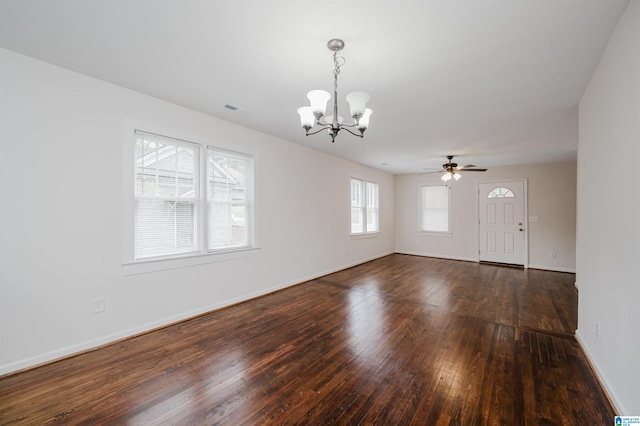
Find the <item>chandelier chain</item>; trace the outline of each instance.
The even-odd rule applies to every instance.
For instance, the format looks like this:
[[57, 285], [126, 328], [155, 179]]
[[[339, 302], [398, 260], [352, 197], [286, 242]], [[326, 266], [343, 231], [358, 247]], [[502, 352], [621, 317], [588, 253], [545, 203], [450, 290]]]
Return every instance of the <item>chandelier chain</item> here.
[[346, 63], [346, 59], [344, 57], [340, 56], [337, 55], [337, 52], [334, 52], [334, 75], [336, 75], [337, 76], [340, 72], [340, 68]]
[[[345, 58], [337, 55], [337, 51], [334, 51], [334, 59], [333, 57], [334, 63], [334, 97], [337, 96], [338, 78], [339, 73], [340, 75], [340, 69], [346, 62]], [[337, 108], [336, 99], [334, 99], [334, 112], [335, 120], [337, 120]]]

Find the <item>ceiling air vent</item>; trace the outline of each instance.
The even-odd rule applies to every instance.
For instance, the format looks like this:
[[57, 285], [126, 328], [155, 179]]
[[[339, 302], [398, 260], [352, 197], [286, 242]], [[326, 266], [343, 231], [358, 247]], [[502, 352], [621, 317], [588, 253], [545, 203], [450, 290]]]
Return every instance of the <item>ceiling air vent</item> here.
[[230, 110], [235, 111], [239, 109], [240, 108], [230, 104], [225, 104], [224, 106], [225, 108]]

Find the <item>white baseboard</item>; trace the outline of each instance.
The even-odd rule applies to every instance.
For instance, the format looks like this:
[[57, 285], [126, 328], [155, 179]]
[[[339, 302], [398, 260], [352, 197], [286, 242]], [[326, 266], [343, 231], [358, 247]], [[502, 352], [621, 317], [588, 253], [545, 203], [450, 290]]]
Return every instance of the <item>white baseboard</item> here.
[[[406, 251], [397, 249], [395, 253], [402, 254], [412, 255], [426, 257], [430, 257], [450, 260], [454, 260], [474, 262], [479, 262], [478, 258], [465, 257], [445, 255], [436, 253], [422, 252]], [[530, 269], [536, 269], [557, 272], [572, 273], [576, 273], [575, 269], [542, 265], [528, 265], [527, 268]]]
[[554, 266], [542, 265], [531, 265], [531, 264], [527, 266], [530, 269], [538, 269], [542, 270], [558, 272], [573, 273], [575, 274], [576, 272], [575, 268], [553, 267]]
[[58, 349], [0, 366], [0, 376], [6, 374], [49, 363], [62, 359], [118, 341], [127, 338], [167, 326], [218, 308], [235, 303], [234, 301], [226, 301], [221, 303], [207, 306], [184, 313], [175, 315], [128, 329], [123, 330], [79, 343]]
[[[299, 284], [308, 281], [312, 280], [356, 266], [384, 257], [394, 254], [393, 250], [382, 254], [378, 255], [365, 259], [346, 264], [339, 267], [326, 270], [322, 272], [298, 279], [282, 286], [281, 288], [284, 288]], [[270, 292], [275, 290], [271, 290]]]
[[445, 255], [433, 253], [408, 251], [396, 250], [395, 253], [402, 254], [418, 256], [426, 257], [430, 257], [449, 260], [454, 260], [474, 262], [478, 262], [478, 258], [471, 258]]
[[392, 251], [358, 261], [305, 277], [248, 294], [216, 303], [154, 321], [135, 327], [109, 334], [93, 339], [6, 364], [0, 366], [0, 376], [11, 373], [49, 363], [76, 355], [80, 353], [98, 348], [105, 345], [171, 325], [206, 313], [252, 299], [308, 281], [389, 255], [394, 253]]
[[587, 346], [581, 336], [580, 330], [576, 330], [575, 335], [576, 340], [582, 351], [585, 355], [590, 366], [595, 373], [598, 381], [606, 394], [614, 409], [617, 415], [631, 415], [626, 412], [621, 404], [616, 397], [614, 391], [609, 387], [605, 376], [595, 360], [592, 356]]

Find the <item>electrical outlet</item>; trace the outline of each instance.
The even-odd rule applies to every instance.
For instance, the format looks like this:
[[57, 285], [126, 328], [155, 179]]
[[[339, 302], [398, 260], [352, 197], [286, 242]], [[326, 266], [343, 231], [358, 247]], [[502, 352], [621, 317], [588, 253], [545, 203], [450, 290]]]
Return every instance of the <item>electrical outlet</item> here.
[[597, 322], [595, 324], [595, 330], [596, 338], [599, 342], [600, 341], [601, 335], [601, 331], [600, 324], [601, 323]]
[[549, 258], [554, 259], [556, 258], [556, 252], [552, 251], [550, 252], [549, 253]]
[[92, 313], [97, 313], [104, 312], [105, 308], [105, 298], [103, 297], [98, 297], [93, 299], [92, 304]]
[[266, 265], [265, 268], [265, 273], [266, 275], [270, 275], [271, 273], [271, 267], [270, 265]]

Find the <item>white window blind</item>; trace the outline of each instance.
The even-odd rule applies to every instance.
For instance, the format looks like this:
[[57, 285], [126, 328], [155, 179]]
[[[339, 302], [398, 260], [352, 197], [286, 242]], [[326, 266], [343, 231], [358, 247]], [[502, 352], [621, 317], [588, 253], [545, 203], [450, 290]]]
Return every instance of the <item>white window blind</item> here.
[[351, 178], [351, 233], [353, 234], [364, 233], [364, 181]]
[[377, 232], [379, 231], [379, 209], [378, 205], [379, 201], [378, 188], [378, 183], [366, 182], [359, 179], [351, 178], [351, 234], [359, 234]]
[[135, 130], [135, 216], [134, 259], [142, 261], [152, 259], [211, 253], [250, 248], [254, 244], [253, 215], [253, 158], [248, 155], [142, 131]]
[[144, 132], [135, 131], [136, 147], [135, 218], [135, 258], [140, 259], [171, 255], [190, 253], [198, 250], [199, 242], [198, 228], [199, 206], [199, 150], [196, 144]]
[[449, 207], [449, 189], [445, 186], [425, 186], [421, 188], [421, 230], [431, 232], [450, 232], [449, 221], [450, 214]]
[[366, 182], [366, 227], [365, 231], [368, 233], [371, 232], [378, 232], [379, 228], [378, 223], [378, 184], [370, 182]]
[[209, 211], [209, 219], [208, 248], [214, 250], [225, 248], [235, 248], [248, 246], [250, 242], [251, 210], [250, 212], [252, 159], [248, 156], [232, 152], [209, 148], [208, 152], [207, 173], [207, 187]]

